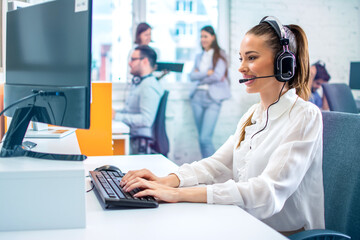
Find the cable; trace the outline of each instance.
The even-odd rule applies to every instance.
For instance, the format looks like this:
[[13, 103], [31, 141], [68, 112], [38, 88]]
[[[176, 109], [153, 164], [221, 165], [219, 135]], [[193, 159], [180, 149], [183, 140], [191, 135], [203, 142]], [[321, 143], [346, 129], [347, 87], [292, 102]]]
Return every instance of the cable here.
[[35, 97], [44, 93], [45, 92], [40, 91], [38, 92], [37, 92], [33, 94], [18, 100], [18, 101], [15, 102], [11, 104], [3, 110], [0, 114], [0, 116], [4, 114], [7, 110], [18, 104], [31, 98]]
[[53, 110], [49, 101], [47, 101], [48, 106], [51, 112], [53, 119], [54, 124], [56, 120]]
[[94, 189], [94, 185], [95, 186], [93, 182], [91, 180], [92, 188], [86, 191], [86, 193], [90, 192]]
[[[267, 116], [265, 126], [260, 130], [254, 134], [253, 134], [251, 138], [252, 140], [254, 136], [261, 132], [267, 127], [268, 121], [269, 108], [275, 104], [279, 102], [282, 92], [286, 84], [286, 83], [285, 81], [280, 91], [279, 97], [278, 98], [274, 103], [270, 104], [268, 108], [267, 109]], [[250, 145], [250, 150], [251, 148], [251, 143]]]
[[63, 125], [64, 118], [66, 113], [67, 107], [68, 102], [67, 99], [66, 95], [63, 95], [63, 96], [65, 100], [65, 105], [63, 114], [61, 122], [60, 126], [61, 125]]

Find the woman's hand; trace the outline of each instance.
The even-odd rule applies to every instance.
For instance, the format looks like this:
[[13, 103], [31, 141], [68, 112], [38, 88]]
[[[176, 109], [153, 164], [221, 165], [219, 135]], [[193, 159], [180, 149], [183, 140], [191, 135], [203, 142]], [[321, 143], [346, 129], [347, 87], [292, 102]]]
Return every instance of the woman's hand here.
[[209, 71], [208, 69], [207, 75], [209, 76], [213, 74], [214, 72], [213, 68], [212, 70], [211, 68]]
[[153, 181], [149, 181], [143, 178], [137, 177], [127, 182], [127, 184], [122, 188], [126, 191], [129, 192], [136, 188], [138, 188], [143, 189], [143, 190], [135, 194], [134, 193], [134, 197], [139, 197], [152, 196], [156, 198], [157, 200], [161, 200], [167, 202], [175, 203], [180, 201], [180, 194], [179, 194], [181, 189], [177, 188], [175, 188], [163, 185]]
[[123, 188], [125, 191], [129, 192], [137, 188], [142, 190], [134, 195], [136, 197], [152, 196], [159, 200], [172, 203], [179, 202], [199, 202], [203, 203], [207, 202], [207, 188], [205, 187], [181, 188], [177, 188], [171, 187], [152, 181], [147, 180], [143, 178], [137, 177], [127, 183]]
[[122, 187], [126, 185], [129, 182], [135, 179], [136, 178], [142, 178], [151, 181], [158, 181], [160, 178], [147, 169], [140, 169], [142, 170], [128, 171], [126, 174], [122, 179], [120, 183], [120, 184]]
[[142, 170], [129, 171], [122, 179], [120, 183], [121, 187], [128, 185], [126, 184], [136, 178], [140, 178], [155, 182], [166, 186], [174, 187], [178, 187], [180, 183], [180, 181], [176, 175], [175, 174], [171, 174], [165, 177], [158, 177], [150, 171], [147, 169], [140, 169]]

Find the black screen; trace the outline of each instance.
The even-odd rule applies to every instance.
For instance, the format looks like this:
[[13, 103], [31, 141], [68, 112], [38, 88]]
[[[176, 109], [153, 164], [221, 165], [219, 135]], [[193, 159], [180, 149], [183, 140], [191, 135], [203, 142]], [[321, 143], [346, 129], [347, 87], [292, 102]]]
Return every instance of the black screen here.
[[[6, 61], [5, 107], [22, 98], [31, 94], [35, 91], [45, 91], [53, 94], [49, 96], [37, 96], [34, 104], [33, 98], [16, 106], [23, 107], [33, 104], [41, 110], [38, 117], [31, 119], [36, 121], [63, 126], [79, 128], [89, 128], [90, 122], [91, 49], [91, 18], [92, 0], [57, 0], [7, 12]], [[6, 112], [6, 116], [12, 116], [16, 107]], [[39, 115], [47, 115], [42, 117]]]
[[350, 87], [351, 89], [355, 89], [360, 90], [360, 62], [351, 62], [350, 69]]

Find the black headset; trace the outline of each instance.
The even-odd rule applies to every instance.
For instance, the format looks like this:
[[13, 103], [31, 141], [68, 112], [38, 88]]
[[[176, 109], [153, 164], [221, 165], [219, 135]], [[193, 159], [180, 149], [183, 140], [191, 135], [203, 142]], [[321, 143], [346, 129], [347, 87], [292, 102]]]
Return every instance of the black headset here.
[[132, 84], [137, 85], [139, 85], [142, 81], [144, 79], [148, 77], [152, 76], [152, 73], [144, 76], [142, 76], [134, 75], [132, 79]]
[[274, 74], [277, 80], [281, 82], [285, 82], [289, 81], [293, 78], [295, 74], [296, 62], [296, 58], [294, 54], [289, 50], [289, 39], [283, 26], [277, 18], [270, 16], [265, 16], [259, 23], [266, 23], [270, 25], [274, 29], [280, 40], [280, 43], [283, 49], [276, 55], [274, 62]]

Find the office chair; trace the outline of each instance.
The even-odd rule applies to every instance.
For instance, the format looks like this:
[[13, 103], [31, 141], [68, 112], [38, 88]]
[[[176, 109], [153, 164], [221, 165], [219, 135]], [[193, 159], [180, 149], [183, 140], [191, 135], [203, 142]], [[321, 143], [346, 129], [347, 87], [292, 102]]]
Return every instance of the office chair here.
[[357, 110], [356, 102], [351, 91], [351, 90], [348, 85], [341, 83], [335, 83], [331, 84], [325, 83], [322, 86], [324, 94], [328, 102], [329, 107], [330, 111], [334, 111], [352, 113], [359, 113], [358, 108]]
[[327, 230], [313, 230], [300, 232], [289, 237], [291, 240], [318, 239], [360, 239], [360, 158], [360, 115], [347, 113], [335, 112], [323, 112], [323, 122], [324, 126], [323, 135], [323, 171], [324, 193], [325, 215], [325, 225]]
[[159, 153], [167, 157], [169, 150], [169, 141], [166, 132], [166, 124], [165, 126], [167, 99], [168, 99], [169, 91], [165, 90], [163, 95], [160, 100], [159, 106], [157, 112], [152, 128], [154, 138], [148, 138], [150, 137], [135, 135], [137, 136], [131, 136], [131, 139], [138, 139], [138, 145], [139, 143], [138, 150], [139, 154], [150, 154]]

